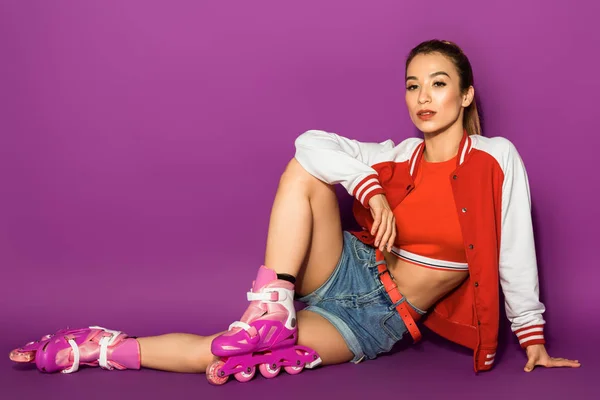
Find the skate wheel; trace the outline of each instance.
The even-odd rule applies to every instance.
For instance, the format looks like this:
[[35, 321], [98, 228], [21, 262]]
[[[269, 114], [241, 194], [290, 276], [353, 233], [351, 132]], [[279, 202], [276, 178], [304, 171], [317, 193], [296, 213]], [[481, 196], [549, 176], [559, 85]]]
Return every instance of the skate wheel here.
[[288, 374], [292, 375], [299, 374], [304, 368], [304, 364], [303, 364], [299, 366], [285, 366], [284, 369]]
[[214, 385], [221, 385], [227, 382], [230, 376], [226, 375], [222, 376], [221, 375], [222, 368], [225, 363], [220, 360], [218, 360], [211, 363], [207, 368], [206, 373], [206, 377], [209, 382]]
[[260, 364], [259, 366], [259, 370], [262, 376], [263, 376], [268, 379], [273, 378], [278, 375], [281, 369], [281, 367], [272, 368], [272, 366], [269, 362], [264, 364]]
[[9, 355], [9, 357], [11, 361], [21, 363], [27, 363], [34, 362], [35, 360], [35, 356], [36, 352], [34, 351], [21, 351], [17, 349], [14, 349]]
[[235, 379], [239, 381], [240, 382], [247, 382], [251, 380], [254, 376], [256, 371], [255, 367], [251, 367], [247, 369], [249, 370], [239, 372], [234, 375]]

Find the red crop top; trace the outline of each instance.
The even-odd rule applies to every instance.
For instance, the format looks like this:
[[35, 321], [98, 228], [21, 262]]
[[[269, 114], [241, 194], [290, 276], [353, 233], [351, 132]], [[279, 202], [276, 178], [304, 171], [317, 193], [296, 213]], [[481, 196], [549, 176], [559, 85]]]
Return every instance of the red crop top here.
[[433, 163], [425, 161], [423, 156], [415, 180], [415, 187], [409, 195], [393, 210], [397, 225], [397, 238], [391, 253], [407, 261], [426, 267], [454, 271], [467, 271], [468, 267], [464, 247], [463, 239], [449, 178], [455, 169], [457, 164], [456, 157], [444, 162]]

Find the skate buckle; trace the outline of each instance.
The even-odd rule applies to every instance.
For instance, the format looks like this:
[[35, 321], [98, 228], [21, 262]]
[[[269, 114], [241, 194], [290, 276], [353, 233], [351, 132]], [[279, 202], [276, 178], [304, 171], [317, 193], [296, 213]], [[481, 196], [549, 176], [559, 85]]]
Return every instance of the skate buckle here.
[[101, 334], [102, 338], [106, 337], [110, 338], [108, 343], [109, 347], [112, 343], [113, 345], [117, 338], [122, 332], [120, 331], [108, 329], [100, 326], [91, 326], [88, 328], [93, 329], [98, 329], [103, 331]]

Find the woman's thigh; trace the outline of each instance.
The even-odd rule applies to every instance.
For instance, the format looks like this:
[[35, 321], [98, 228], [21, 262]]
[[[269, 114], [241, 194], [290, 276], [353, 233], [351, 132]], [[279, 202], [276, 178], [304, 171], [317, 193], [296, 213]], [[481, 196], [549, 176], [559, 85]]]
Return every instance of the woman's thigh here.
[[317, 352], [321, 358], [323, 365], [327, 365], [343, 363], [347, 362], [353, 359], [354, 355], [347, 346], [345, 340], [333, 324], [319, 314], [306, 310], [302, 310], [297, 313], [298, 329], [298, 344], [309, 347]]

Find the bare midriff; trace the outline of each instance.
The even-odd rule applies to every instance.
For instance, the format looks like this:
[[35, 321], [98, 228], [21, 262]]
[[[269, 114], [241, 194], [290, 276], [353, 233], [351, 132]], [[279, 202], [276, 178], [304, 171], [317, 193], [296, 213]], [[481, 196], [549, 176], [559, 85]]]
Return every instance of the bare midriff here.
[[451, 291], [462, 283], [468, 276], [468, 271], [450, 271], [425, 267], [411, 263], [399, 258], [393, 254], [384, 251], [384, 256], [386, 260], [388, 269], [400, 292], [410, 303], [421, 310], [426, 311], [430, 309], [434, 304]]

